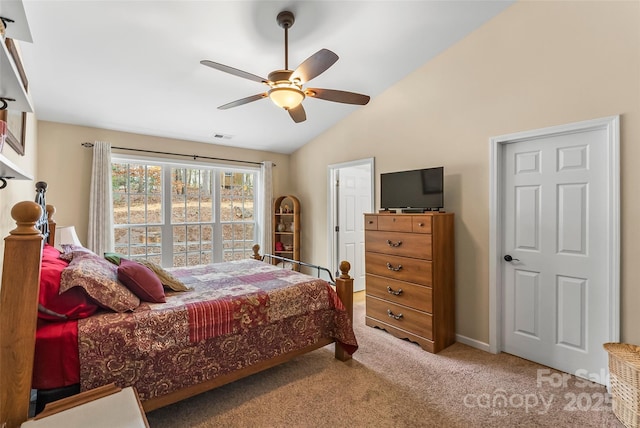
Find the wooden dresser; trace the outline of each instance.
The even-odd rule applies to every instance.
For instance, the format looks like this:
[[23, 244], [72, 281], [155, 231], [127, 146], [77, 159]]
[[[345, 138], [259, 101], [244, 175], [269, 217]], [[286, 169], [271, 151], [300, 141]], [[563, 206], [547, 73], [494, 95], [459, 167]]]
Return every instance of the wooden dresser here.
[[455, 342], [454, 258], [454, 214], [434, 212], [421, 214], [365, 214], [366, 288], [366, 325], [383, 329], [395, 336], [416, 342], [425, 350], [436, 353]]

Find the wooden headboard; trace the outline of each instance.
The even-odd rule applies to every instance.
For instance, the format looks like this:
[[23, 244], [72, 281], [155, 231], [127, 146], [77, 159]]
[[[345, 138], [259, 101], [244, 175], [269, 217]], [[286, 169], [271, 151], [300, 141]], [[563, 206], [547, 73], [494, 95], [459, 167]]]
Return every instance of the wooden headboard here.
[[36, 202], [26, 201], [20, 202], [13, 206], [10, 214], [18, 226], [5, 238], [5, 245], [2, 278], [0, 289], [0, 428], [8, 428], [19, 427], [28, 417], [34, 355], [41, 259], [45, 233], [50, 243], [54, 243], [55, 233], [55, 222], [52, 218], [55, 209], [51, 206], [47, 206], [45, 201], [46, 183], [40, 181], [36, 186]]

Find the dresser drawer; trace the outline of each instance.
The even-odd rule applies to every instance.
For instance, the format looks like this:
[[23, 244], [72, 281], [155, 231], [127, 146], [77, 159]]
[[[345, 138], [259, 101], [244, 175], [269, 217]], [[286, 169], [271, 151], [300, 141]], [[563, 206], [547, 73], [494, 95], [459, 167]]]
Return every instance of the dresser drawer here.
[[407, 282], [399, 281], [374, 275], [366, 274], [366, 294], [372, 296], [419, 310], [425, 312], [432, 313], [432, 287], [418, 285]]
[[407, 281], [428, 286], [432, 286], [432, 265], [431, 261], [382, 254], [366, 251], [366, 273], [368, 273], [402, 281]]
[[377, 230], [378, 228], [378, 216], [376, 215], [365, 215], [365, 222], [364, 226], [365, 230]]
[[399, 232], [375, 231], [365, 231], [365, 251], [416, 258], [431, 260], [432, 256], [432, 239], [431, 235]]
[[373, 297], [366, 296], [366, 315], [398, 328], [431, 340], [433, 338], [432, 329], [432, 316], [429, 314]]
[[433, 216], [429, 215], [423, 216], [412, 216], [412, 231], [415, 233], [419, 233], [432, 234], [432, 222]]
[[412, 232], [412, 220], [411, 216], [386, 214], [384, 215], [378, 215], [378, 230], [392, 231], [405, 232]]

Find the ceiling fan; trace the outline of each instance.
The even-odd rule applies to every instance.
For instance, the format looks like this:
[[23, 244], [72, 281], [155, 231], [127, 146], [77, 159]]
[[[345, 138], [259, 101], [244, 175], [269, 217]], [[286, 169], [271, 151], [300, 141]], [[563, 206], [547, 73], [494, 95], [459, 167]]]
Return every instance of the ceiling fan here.
[[282, 11], [277, 16], [276, 20], [279, 26], [283, 28], [285, 33], [285, 62], [283, 70], [276, 70], [269, 73], [268, 79], [222, 64], [207, 60], [199, 61], [203, 65], [240, 77], [266, 84], [270, 89], [266, 92], [239, 99], [235, 101], [219, 106], [218, 109], [228, 109], [269, 97], [276, 105], [288, 111], [294, 122], [298, 123], [306, 120], [306, 113], [301, 103], [307, 97], [311, 97], [341, 103], [361, 105], [365, 105], [371, 100], [369, 96], [352, 92], [331, 89], [311, 88], [302, 88], [305, 84], [325, 71], [338, 60], [338, 56], [333, 52], [323, 48], [308, 58], [294, 70], [288, 70], [288, 30], [295, 21], [293, 13], [289, 11]]

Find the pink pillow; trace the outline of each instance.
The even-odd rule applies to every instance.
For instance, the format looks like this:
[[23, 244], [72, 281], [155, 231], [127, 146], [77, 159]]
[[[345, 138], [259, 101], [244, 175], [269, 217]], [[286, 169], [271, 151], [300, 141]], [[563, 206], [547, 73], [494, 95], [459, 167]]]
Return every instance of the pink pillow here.
[[121, 258], [121, 262], [117, 269], [117, 274], [118, 280], [126, 286], [137, 296], [144, 301], [155, 303], [162, 303], [166, 302], [164, 288], [161, 282], [151, 269], [136, 262]]

